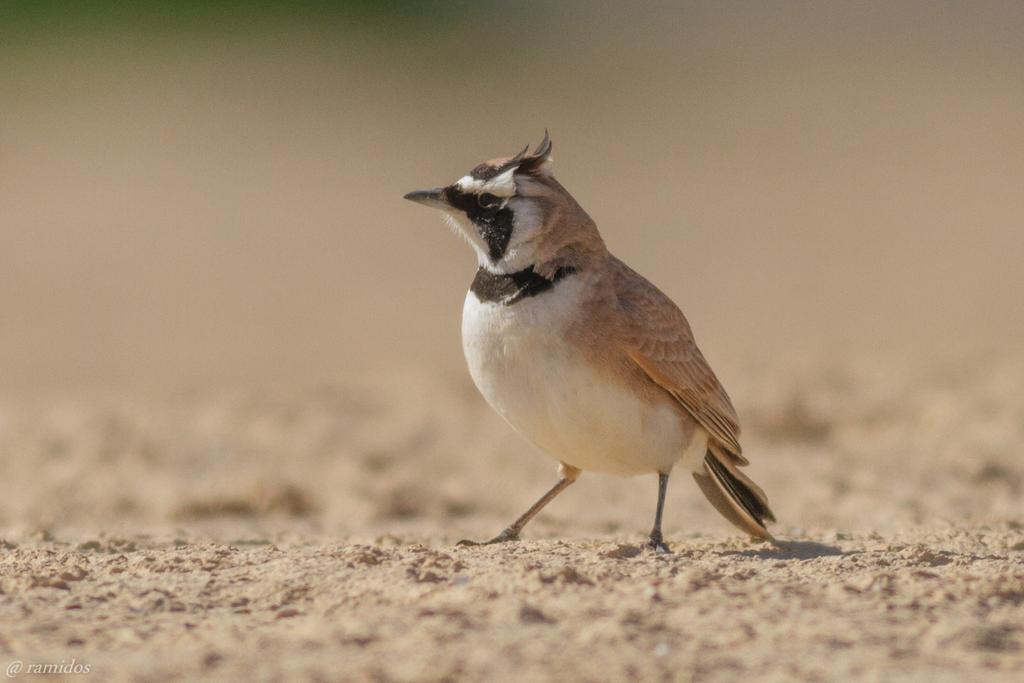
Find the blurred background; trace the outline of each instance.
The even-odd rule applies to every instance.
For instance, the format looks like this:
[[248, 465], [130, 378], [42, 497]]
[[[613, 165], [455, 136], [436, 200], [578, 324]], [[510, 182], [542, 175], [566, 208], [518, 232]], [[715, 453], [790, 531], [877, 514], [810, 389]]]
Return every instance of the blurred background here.
[[613, 250], [673, 296], [687, 312], [713, 360], [830, 345], [901, 355], [1020, 343], [1024, 276], [1024, 5], [1018, 2], [776, 3], [751, 2], [617, 3], [559, 2], [62, 2], [5, 0], [0, 6], [0, 374], [3, 389], [54, 389], [80, 383], [186, 383], [211, 380], [328, 382], [399, 365], [461, 367], [458, 327], [462, 298], [474, 270], [473, 256], [433, 214], [400, 200], [405, 191], [451, 181], [485, 158], [512, 153], [551, 130], [558, 176], [597, 221]]
[[[481, 404], [463, 370], [458, 323], [475, 258], [435, 214], [400, 199], [406, 191], [453, 181], [483, 159], [512, 153], [552, 131], [556, 174], [597, 221], [611, 249], [678, 301], [738, 406], [752, 444], [754, 471], [793, 524], [876, 525], [891, 518], [923, 520], [934, 514], [1003, 514], [1020, 493], [1022, 288], [1024, 284], [1024, 4], [1017, 2], [454, 2], [65, 2], [2, 0], [0, 12], [0, 449], [6, 472], [1, 522], [169, 518], [251, 509], [321, 510], [334, 525], [427, 518], [430, 526], [486, 508], [494, 517], [465, 523], [483, 532], [519, 509], [548, 482], [550, 462], [531, 453], [520, 461], [522, 443]], [[613, 508], [590, 512], [596, 524], [648, 524], [651, 482], [603, 485], [605, 496], [634, 497], [635, 520]], [[925, 504], [917, 493], [934, 477], [963, 471], [956, 488]], [[366, 506], [365, 514], [325, 502], [339, 489]], [[500, 496], [479, 487], [502, 477], [487, 468], [512, 471]], [[815, 480], [816, 493], [794, 497], [792, 481]], [[424, 479], [448, 487], [447, 499], [424, 487]], [[707, 507], [687, 489], [693, 515]], [[301, 489], [274, 489], [284, 477]]]

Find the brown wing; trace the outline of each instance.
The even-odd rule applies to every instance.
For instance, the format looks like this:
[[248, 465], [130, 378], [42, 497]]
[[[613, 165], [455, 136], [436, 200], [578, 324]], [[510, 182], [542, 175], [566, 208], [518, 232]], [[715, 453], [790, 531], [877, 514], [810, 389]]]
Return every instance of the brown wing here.
[[737, 414], [728, 396], [695, 343], [690, 327], [683, 314], [671, 300], [641, 276], [622, 264], [621, 276], [616, 288], [620, 304], [629, 317], [631, 324], [627, 336], [627, 353], [648, 377], [674, 397], [725, 451], [733, 456], [737, 464], [746, 465], [738, 438], [740, 430]]

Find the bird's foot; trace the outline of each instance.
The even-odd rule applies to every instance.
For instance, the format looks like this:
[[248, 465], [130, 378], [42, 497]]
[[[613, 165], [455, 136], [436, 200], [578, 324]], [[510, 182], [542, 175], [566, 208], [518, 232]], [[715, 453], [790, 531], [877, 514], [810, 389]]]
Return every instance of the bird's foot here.
[[487, 541], [481, 542], [465, 539], [460, 541], [455, 545], [464, 547], [471, 546], [479, 546], [496, 544], [510, 542], [514, 542], [519, 540], [519, 535], [517, 531], [510, 527], [504, 530], [497, 536]]
[[671, 551], [669, 547], [664, 541], [660, 532], [652, 532], [646, 545], [657, 554], [661, 555], [666, 554], [671, 554]]

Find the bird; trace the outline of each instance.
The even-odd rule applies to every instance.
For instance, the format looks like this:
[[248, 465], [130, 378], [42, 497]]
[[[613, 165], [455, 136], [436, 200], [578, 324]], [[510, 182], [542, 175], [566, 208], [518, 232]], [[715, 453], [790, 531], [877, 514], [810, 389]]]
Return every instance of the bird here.
[[531, 153], [529, 144], [516, 155], [485, 161], [450, 185], [405, 193], [406, 200], [441, 210], [448, 223], [474, 250], [479, 264], [464, 301], [461, 330], [463, 350], [472, 380], [488, 404], [521, 436], [558, 462], [558, 482], [509, 526], [487, 542], [461, 541], [459, 545], [484, 545], [517, 541], [527, 523], [586, 470], [621, 475], [658, 474], [654, 522], [646, 545], [658, 554], [671, 552], [663, 537], [662, 524], [668, 480], [676, 465], [690, 471], [703, 494], [723, 517], [754, 539], [773, 540], [766, 524], [776, 521], [763, 490], [739, 469], [749, 463], [741, 450], [739, 420], [731, 400], [698, 347], [686, 317], [669, 297], [609, 251], [594, 221], [554, 176], [548, 131]]

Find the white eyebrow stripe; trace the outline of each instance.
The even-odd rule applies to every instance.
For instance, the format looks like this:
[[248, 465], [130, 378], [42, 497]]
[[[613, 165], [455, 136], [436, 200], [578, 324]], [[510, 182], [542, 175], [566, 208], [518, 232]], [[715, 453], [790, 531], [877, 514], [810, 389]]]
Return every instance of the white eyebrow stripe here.
[[461, 178], [455, 183], [461, 191], [476, 194], [480, 194], [485, 192], [502, 197], [512, 197], [515, 193], [514, 173], [516, 169], [514, 167], [487, 181], [476, 179], [469, 175]]

